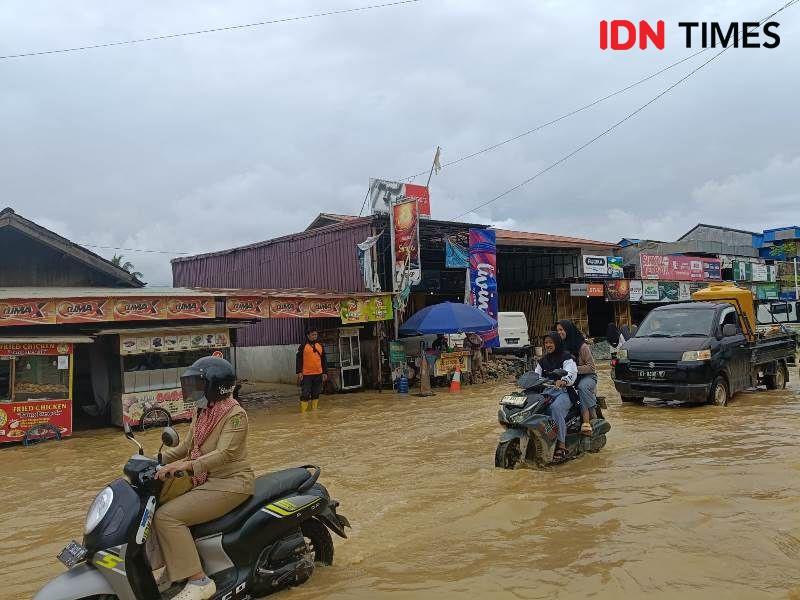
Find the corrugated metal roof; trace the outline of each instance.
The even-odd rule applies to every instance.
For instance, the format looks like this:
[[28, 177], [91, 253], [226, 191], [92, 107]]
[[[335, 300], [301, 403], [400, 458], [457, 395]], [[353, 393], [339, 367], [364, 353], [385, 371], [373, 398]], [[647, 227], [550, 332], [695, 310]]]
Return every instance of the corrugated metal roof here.
[[133, 297], [213, 297], [213, 294], [195, 289], [183, 288], [81, 288], [61, 287], [47, 288], [43, 287], [31, 288], [16, 287], [14, 288], [0, 288], [0, 298], [7, 299], [63, 298]]
[[612, 249], [618, 246], [615, 243], [542, 233], [516, 231], [500, 229], [496, 229], [496, 238], [498, 244], [517, 244], [537, 246], [570, 247], [599, 247]]
[[303, 288], [263, 289], [231, 288], [201, 288], [206, 292], [216, 296], [259, 297], [282, 298], [314, 298], [337, 299], [346, 299], [356, 297], [366, 298], [393, 294], [393, 292], [345, 292], [319, 289]]

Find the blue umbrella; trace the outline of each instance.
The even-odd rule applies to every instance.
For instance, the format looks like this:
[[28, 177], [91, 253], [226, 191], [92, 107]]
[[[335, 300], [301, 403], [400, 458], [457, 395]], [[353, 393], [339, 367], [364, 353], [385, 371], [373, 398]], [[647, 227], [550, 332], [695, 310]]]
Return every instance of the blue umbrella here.
[[400, 333], [404, 335], [415, 335], [476, 332], [483, 332], [497, 328], [497, 322], [481, 310], [465, 304], [446, 302], [424, 308], [407, 320], [399, 329]]

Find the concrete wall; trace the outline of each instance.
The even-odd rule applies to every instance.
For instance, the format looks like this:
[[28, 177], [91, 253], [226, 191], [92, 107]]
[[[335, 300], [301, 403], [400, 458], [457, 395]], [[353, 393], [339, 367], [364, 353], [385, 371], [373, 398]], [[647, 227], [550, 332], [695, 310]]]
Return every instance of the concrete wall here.
[[279, 383], [285, 383], [290, 384], [296, 382], [295, 367], [296, 354], [298, 345], [292, 345], [236, 347], [236, 365], [238, 377], [256, 382]]

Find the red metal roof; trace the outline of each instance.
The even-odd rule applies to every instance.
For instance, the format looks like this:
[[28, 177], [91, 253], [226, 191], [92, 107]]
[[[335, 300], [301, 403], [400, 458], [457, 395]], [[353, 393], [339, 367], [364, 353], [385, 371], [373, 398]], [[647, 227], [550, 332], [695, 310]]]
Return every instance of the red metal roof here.
[[393, 292], [347, 292], [308, 288], [297, 288], [265, 289], [255, 288], [251, 289], [229, 288], [202, 288], [203, 292], [219, 296], [252, 297], [289, 298], [313, 298], [336, 299], [346, 299], [355, 297], [368, 298], [378, 296], [384, 296], [393, 294]]
[[500, 229], [496, 229], [496, 240], [498, 244], [516, 244], [534, 246], [575, 247], [592, 247], [612, 249], [618, 247], [615, 243], [572, 237], [531, 232], [524, 232]]

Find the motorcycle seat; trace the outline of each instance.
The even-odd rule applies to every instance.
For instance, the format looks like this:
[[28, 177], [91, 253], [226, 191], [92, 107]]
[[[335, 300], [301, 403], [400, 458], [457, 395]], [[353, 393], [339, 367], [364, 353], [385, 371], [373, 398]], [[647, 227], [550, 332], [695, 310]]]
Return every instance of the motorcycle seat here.
[[251, 515], [270, 501], [282, 495], [295, 490], [310, 477], [309, 471], [302, 468], [293, 468], [263, 475], [254, 480], [254, 494], [232, 511], [217, 519], [191, 527], [190, 529], [194, 538], [199, 538], [220, 533], [226, 533], [239, 527]]

